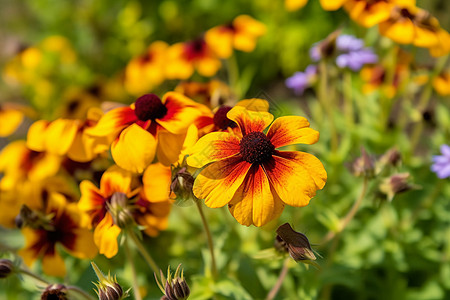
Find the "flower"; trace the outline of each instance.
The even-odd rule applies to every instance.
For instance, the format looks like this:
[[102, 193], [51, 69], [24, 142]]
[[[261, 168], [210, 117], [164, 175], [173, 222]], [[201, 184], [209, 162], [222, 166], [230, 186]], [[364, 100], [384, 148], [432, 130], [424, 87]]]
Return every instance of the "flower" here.
[[[320, 3], [323, 9], [326, 10], [331, 11], [339, 9], [347, 0], [320, 0]], [[290, 11], [294, 11], [299, 9], [303, 7], [307, 4], [307, 0], [285, 0], [285, 6], [286, 10]]]
[[0, 103], [0, 138], [9, 136], [15, 132], [22, 123], [25, 116], [26, 107], [11, 103]]
[[25, 263], [30, 266], [37, 258], [42, 258], [42, 266], [45, 273], [55, 276], [64, 276], [66, 272], [65, 264], [63, 259], [57, 251], [57, 245], [59, 244], [72, 255], [79, 258], [93, 258], [97, 253], [97, 249], [93, 241], [93, 237], [89, 230], [81, 225], [83, 216], [78, 209], [76, 203], [67, 203], [64, 196], [58, 193], [53, 193], [49, 195], [47, 204], [45, 210], [45, 215], [50, 215], [47, 226], [42, 226], [38, 228], [32, 228], [26, 227], [21, 230], [25, 237], [26, 245], [19, 253], [23, 258]]
[[227, 25], [217, 26], [210, 29], [205, 33], [205, 40], [217, 55], [219, 58], [229, 58], [232, 54], [233, 48], [239, 50], [247, 52], [253, 51], [256, 46], [256, 42], [257, 38], [265, 34], [266, 28], [264, 24], [247, 15], [240, 15], [235, 18], [232, 23]]
[[413, 5], [400, 5], [393, 7], [390, 16], [390, 17], [379, 24], [379, 30], [381, 34], [393, 40], [398, 43], [405, 44], [413, 44], [418, 47], [424, 47], [429, 48], [436, 47], [443, 42], [440, 38], [444, 30], [440, 26], [438, 20], [425, 10], [418, 8]]
[[287, 79], [286, 79], [285, 83], [287, 87], [294, 90], [295, 94], [300, 95], [302, 95], [306, 89], [314, 84], [317, 80], [318, 68], [314, 65], [310, 65], [306, 68], [305, 72], [299, 72], [293, 73], [295, 74]]
[[[367, 27], [371, 27], [389, 19], [392, 10], [397, 4], [402, 5], [406, 5], [415, 6], [415, 0], [346, 0], [344, 4], [345, 9], [353, 20], [362, 26]], [[330, 2], [333, 0], [329, 0]]]
[[348, 68], [354, 71], [358, 71], [366, 64], [373, 64], [377, 62], [378, 58], [376, 54], [374, 54], [372, 50], [367, 48], [361, 50], [353, 51], [339, 55], [336, 59], [336, 64], [341, 68]]
[[102, 175], [99, 188], [86, 179], [80, 183], [81, 198], [78, 204], [79, 208], [90, 216], [89, 225], [94, 228], [94, 241], [98, 248], [100, 253], [110, 258], [116, 255], [118, 251], [117, 238], [121, 231], [135, 222], [144, 226], [144, 231], [151, 236], [156, 236], [159, 231], [167, 228], [167, 218], [170, 211], [171, 203], [169, 199], [171, 176], [170, 168], [159, 164], [154, 164], [149, 166], [143, 175], [143, 187], [136, 183], [136, 179], [133, 173], [122, 169], [117, 166], [112, 166]]
[[195, 68], [201, 76], [210, 77], [215, 75], [221, 66], [221, 62], [210, 45], [206, 42], [204, 38], [199, 38], [195, 40], [182, 43], [177, 43], [170, 46], [167, 51], [167, 59], [165, 67], [166, 73], [168, 79], [187, 79], [193, 75]]
[[440, 148], [442, 155], [433, 156], [433, 165], [431, 166], [431, 170], [436, 173], [438, 177], [442, 179], [450, 177], [450, 146], [443, 144]]
[[450, 95], [450, 71], [444, 71], [434, 78], [432, 83], [434, 88], [438, 94], [442, 96], [446, 96]]
[[180, 93], [193, 100], [206, 106], [211, 108], [228, 103], [234, 100], [234, 96], [229, 86], [225, 83], [221, 81], [217, 80], [211, 80], [207, 82], [187, 81], [180, 82], [176, 87], [174, 91]]
[[168, 44], [162, 41], [154, 41], [148, 48], [145, 54], [131, 60], [126, 66], [124, 84], [127, 91], [133, 95], [141, 95], [151, 90], [162, 83], [165, 79], [165, 72], [166, 52], [168, 48]]
[[52, 284], [47, 286], [41, 295], [41, 300], [67, 300], [69, 299], [67, 287], [61, 284]]
[[44, 120], [40, 120], [33, 123], [28, 130], [27, 139], [27, 146], [32, 150], [41, 152], [46, 151], [53, 154], [62, 156], [65, 155], [73, 161], [82, 162], [87, 162], [92, 160], [97, 156], [107, 151], [109, 146], [112, 141], [111, 137], [94, 137], [87, 134], [88, 128], [93, 128], [101, 118], [103, 114], [101, 110], [97, 108], [91, 108], [88, 112], [86, 120], [58, 119], [51, 122]]
[[319, 133], [309, 127], [309, 123], [304, 117], [290, 116], [281, 117], [274, 121], [266, 134], [262, 131], [273, 121], [273, 115], [264, 111], [250, 111], [240, 106], [236, 106], [227, 113], [228, 118], [238, 124], [240, 131], [239, 135], [227, 132], [216, 132], [210, 133], [201, 138], [191, 150], [187, 162], [190, 166], [199, 168], [207, 165], [198, 175], [195, 180], [193, 190], [195, 196], [200, 199], [204, 199], [207, 206], [213, 208], [221, 207], [227, 204], [231, 213], [239, 223], [248, 226], [252, 224], [262, 226], [280, 215], [284, 208], [285, 204], [298, 207], [307, 205], [318, 189], [322, 189], [325, 184], [327, 175], [320, 161], [312, 155], [307, 153], [294, 151], [279, 151], [275, 148], [293, 144], [315, 144], [319, 137]]
[[386, 195], [389, 201], [392, 201], [395, 195], [408, 191], [417, 187], [409, 182], [410, 178], [410, 174], [407, 172], [405, 173], [398, 173], [384, 179], [379, 186], [379, 191]]
[[87, 134], [98, 137], [110, 137], [114, 140], [111, 146], [112, 156], [117, 165], [124, 169], [137, 173], [142, 173], [147, 166], [153, 161], [156, 153], [159, 161], [165, 165], [169, 165], [178, 160], [181, 151], [190, 125], [199, 117], [206, 108], [179, 93], [173, 92], [168, 92], [161, 99], [154, 94], [147, 94], [140, 97], [132, 105], [113, 109], [106, 113], [98, 122], [96, 126], [87, 130]]

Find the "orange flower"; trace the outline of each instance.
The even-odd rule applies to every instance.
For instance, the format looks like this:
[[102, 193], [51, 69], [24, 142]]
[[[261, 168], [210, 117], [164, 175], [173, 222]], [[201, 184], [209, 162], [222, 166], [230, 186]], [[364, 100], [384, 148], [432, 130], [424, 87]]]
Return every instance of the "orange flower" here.
[[441, 95], [442, 96], [446, 96], [450, 95], [450, 73], [449, 71], [445, 71], [440, 74], [436, 77], [434, 79], [432, 84], [437, 93]]
[[[321, 5], [324, 10], [333, 11], [339, 9], [344, 3], [350, 1], [348, 0], [320, 0]], [[306, 5], [308, 1], [306, 0], [285, 0], [285, 6], [288, 11], [295, 11], [299, 9], [300, 9]]]
[[44, 219], [49, 222], [43, 226], [31, 227], [26, 227], [21, 231], [25, 237], [26, 243], [25, 247], [18, 253], [24, 258], [24, 262], [30, 266], [38, 258], [42, 258], [42, 266], [45, 273], [55, 276], [64, 276], [66, 272], [65, 263], [56, 249], [58, 244], [62, 245], [64, 249], [74, 256], [80, 258], [93, 258], [97, 253], [97, 249], [94, 244], [92, 234], [88, 229], [81, 227], [82, 220], [82, 216], [75, 203], [67, 203], [64, 197], [60, 194], [56, 193], [52, 193], [48, 198], [48, 203], [45, 210], [45, 214], [52, 217]]
[[389, 18], [379, 24], [379, 30], [381, 34], [401, 44], [413, 44], [419, 47], [428, 47], [426, 48], [436, 47], [442, 42], [441, 37], [445, 31], [441, 28], [437, 19], [424, 10], [416, 7], [413, 5], [400, 5], [394, 7], [391, 11]]
[[239, 125], [241, 136], [226, 132], [216, 132], [208, 134], [201, 138], [192, 149], [187, 161], [189, 165], [199, 168], [208, 165], [198, 175], [194, 183], [193, 192], [197, 198], [204, 199], [207, 206], [213, 208], [221, 207], [227, 204], [231, 213], [239, 223], [248, 226], [252, 224], [261, 226], [278, 217], [283, 211], [285, 204], [298, 207], [307, 205], [318, 189], [322, 189], [325, 184], [327, 176], [323, 166], [317, 158], [308, 153], [293, 151], [280, 151], [275, 149], [292, 144], [315, 144], [319, 137], [319, 133], [309, 127], [309, 123], [304, 117], [290, 116], [281, 117], [274, 121], [265, 135], [262, 131], [273, 121], [273, 115], [264, 111], [250, 111], [241, 106], [237, 106], [228, 112], [227, 117]]
[[66, 155], [72, 160], [79, 162], [87, 162], [93, 160], [97, 155], [107, 151], [112, 139], [107, 137], [99, 138], [92, 137], [86, 133], [88, 129], [94, 127], [103, 115], [102, 110], [95, 108], [91, 108], [88, 112], [86, 120], [57, 119], [51, 122], [44, 120], [37, 121], [30, 126], [27, 136], [27, 146], [34, 151], [45, 151], [57, 155]]
[[220, 58], [229, 58], [233, 52], [233, 48], [239, 50], [246, 52], [250, 52], [255, 50], [257, 38], [265, 34], [266, 28], [264, 24], [247, 15], [241, 15], [236, 17], [231, 24], [213, 27], [206, 32], [205, 39], [207, 43]]
[[159, 231], [167, 227], [167, 218], [170, 211], [171, 204], [169, 200], [171, 174], [169, 168], [159, 164], [149, 166], [143, 176], [144, 187], [141, 191], [140, 186], [135, 184], [136, 179], [132, 173], [115, 166], [110, 167], [102, 176], [99, 189], [89, 181], [85, 180], [80, 185], [82, 195], [78, 204], [81, 210], [86, 212], [90, 217], [90, 224], [94, 228], [94, 241], [98, 248], [100, 253], [110, 258], [116, 255], [118, 251], [117, 238], [121, 231], [135, 221], [144, 226], [144, 231], [151, 236], [157, 235]]
[[168, 44], [162, 41], [154, 41], [148, 48], [145, 54], [130, 61], [126, 67], [125, 72], [125, 82], [124, 82], [126, 90], [131, 94], [136, 96], [141, 95], [151, 90], [162, 83], [165, 79], [165, 71], [164, 71], [166, 59], [166, 52], [168, 48]]
[[408, 65], [398, 64], [395, 68], [395, 72], [393, 76], [392, 81], [389, 81], [386, 68], [382, 65], [378, 65], [370, 67], [366, 67], [361, 70], [361, 78], [366, 82], [363, 86], [363, 92], [366, 94], [372, 93], [374, 91], [379, 90], [385, 95], [389, 98], [393, 98], [396, 94], [398, 90], [409, 76], [409, 70]]
[[160, 162], [165, 165], [169, 165], [177, 160], [182, 149], [188, 128], [202, 112], [202, 106], [182, 95], [174, 92], [167, 92], [162, 99], [153, 94], [147, 94], [137, 99], [135, 103], [130, 106], [117, 108], [108, 112], [101, 118], [96, 126], [88, 130], [88, 135], [110, 137], [115, 139], [111, 146], [112, 156], [117, 165], [127, 170], [137, 173], [142, 173], [147, 166], [153, 161], [156, 153]]
[[348, 0], [344, 3], [344, 7], [348, 12], [351, 18], [356, 22], [361, 25], [365, 27], [371, 27], [389, 19], [392, 10], [396, 4], [402, 5], [406, 5], [415, 6], [415, 0]]
[[195, 68], [201, 76], [210, 77], [215, 75], [221, 66], [221, 63], [209, 44], [202, 38], [199, 39], [182, 43], [177, 43], [169, 47], [167, 51], [166, 74], [168, 79], [187, 79], [193, 75]]
[[187, 81], [180, 82], [176, 87], [174, 91], [180, 93], [197, 102], [205, 105], [211, 108], [216, 107], [220, 105], [228, 103], [234, 100], [234, 96], [229, 86], [225, 83], [221, 81], [217, 80], [212, 80], [207, 82]]

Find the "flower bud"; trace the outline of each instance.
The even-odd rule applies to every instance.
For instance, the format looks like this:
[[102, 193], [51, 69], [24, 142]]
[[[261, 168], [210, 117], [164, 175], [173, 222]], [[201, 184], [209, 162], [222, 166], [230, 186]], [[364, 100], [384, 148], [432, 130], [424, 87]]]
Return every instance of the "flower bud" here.
[[183, 274], [183, 270], [181, 270], [181, 263], [177, 268], [173, 277], [170, 271], [170, 266], [168, 269], [167, 275], [167, 279], [165, 279], [164, 274], [160, 270], [161, 284], [159, 281], [155, 273], [155, 278], [158, 286], [164, 295], [160, 300], [183, 300], [188, 299], [190, 294], [190, 290], [188, 285], [184, 278]]
[[99, 283], [94, 283], [97, 288], [96, 292], [100, 300], [118, 300], [125, 299], [128, 295], [129, 290], [124, 292], [122, 288], [118, 283], [115, 277], [113, 279], [109, 272], [107, 276], [104, 275], [94, 262], [90, 262], [99, 280]]
[[60, 284], [54, 284], [47, 286], [47, 287], [44, 291], [41, 296], [41, 300], [67, 300], [69, 299], [67, 295], [67, 289], [64, 285]]
[[14, 266], [12, 262], [8, 259], [0, 259], [0, 280], [1, 278], [5, 278], [7, 277], [14, 272]]
[[387, 167], [398, 167], [401, 162], [401, 155], [400, 153], [397, 149], [393, 148], [391, 149], [390, 149], [378, 159], [376, 169], [376, 174], [378, 174], [384, 169]]
[[186, 167], [179, 168], [181, 169], [176, 168], [172, 177], [172, 182], [170, 187], [171, 191], [175, 194], [178, 200], [185, 200], [194, 199], [193, 191], [192, 190], [194, 182], [193, 176], [188, 172]]
[[284, 223], [286, 224], [281, 225], [277, 230], [276, 244], [278, 244], [281, 250], [282, 244], [289, 254], [295, 261], [308, 260], [316, 260], [316, 257], [313, 252], [308, 239], [304, 234], [297, 232], [293, 230], [289, 223]]
[[108, 205], [108, 209], [111, 214], [116, 225], [123, 229], [135, 224], [133, 216], [128, 205], [128, 198], [124, 193], [116, 192], [112, 196], [109, 204]]
[[361, 148], [361, 157], [358, 158], [353, 162], [352, 167], [353, 174], [358, 177], [373, 177], [374, 175], [375, 170], [374, 159], [370, 157], [367, 153], [364, 148]]
[[379, 188], [382, 193], [387, 195], [389, 201], [392, 201], [393, 197], [397, 194], [408, 191], [417, 187], [409, 182], [410, 173], [399, 173], [399, 174], [395, 174], [388, 178], [384, 179], [382, 183], [380, 184]]

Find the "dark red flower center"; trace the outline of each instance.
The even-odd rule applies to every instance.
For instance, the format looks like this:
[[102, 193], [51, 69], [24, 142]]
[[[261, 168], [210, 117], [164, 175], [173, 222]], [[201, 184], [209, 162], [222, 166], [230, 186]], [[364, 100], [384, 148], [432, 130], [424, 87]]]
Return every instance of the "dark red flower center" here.
[[144, 121], [159, 119], [165, 116], [167, 112], [167, 109], [159, 97], [153, 94], [146, 94], [137, 99], [135, 103], [135, 114], [139, 120]]
[[260, 164], [269, 160], [272, 156], [275, 149], [273, 145], [264, 133], [260, 132], [251, 132], [243, 137], [240, 143], [240, 153], [243, 159], [248, 162], [252, 164]]
[[233, 128], [237, 126], [235, 122], [231, 120], [227, 117], [227, 113], [233, 108], [229, 106], [223, 106], [218, 109], [214, 115], [213, 120], [214, 123], [216, 127], [222, 130], [226, 130], [228, 127]]

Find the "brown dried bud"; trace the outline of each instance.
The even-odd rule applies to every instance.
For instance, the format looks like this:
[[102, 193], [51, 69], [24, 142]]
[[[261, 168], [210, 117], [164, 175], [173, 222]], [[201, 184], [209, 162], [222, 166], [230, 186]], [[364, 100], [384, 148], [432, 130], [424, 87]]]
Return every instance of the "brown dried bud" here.
[[64, 285], [60, 284], [54, 284], [47, 286], [47, 287], [44, 291], [41, 296], [41, 300], [67, 300], [69, 299], [67, 295], [67, 289]]
[[283, 245], [283, 241], [285, 243], [285, 247], [290, 255], [295, 261], [308, 260], [316, 260], [316, 257], [313, 252], [308, 239], [304, 234], [294, 231], [289, 223], [285, 223], [276, 230], [277, 234], [276, 241], [279, 241], [279, 246]]
[[8, 259], [0, 259], [0, 278], [5, 278], [7, 277], [14, 272], [14, 266], [12, 262]]
[[361, 157], [358, 158], [353, 162], [352, 167], [352, 171], [354, 175], [359, 177], [362, 176], [367, 177], [369, 178], [374, 176], [375, 169], [374, 160], [374, 159], [370, 157], [367, 153], [364, 148], [361, 148]]

